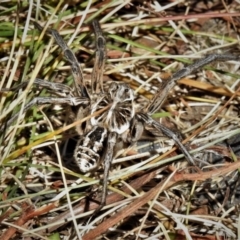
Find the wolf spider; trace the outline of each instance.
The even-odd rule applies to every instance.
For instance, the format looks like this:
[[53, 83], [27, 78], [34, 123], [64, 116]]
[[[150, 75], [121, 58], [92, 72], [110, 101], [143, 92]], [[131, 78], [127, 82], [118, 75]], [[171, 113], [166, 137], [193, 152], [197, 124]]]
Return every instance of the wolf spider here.
[[[152, 119], [151, 115], [161, 108], [169, 93], [178, 80], [190, 74], [200, 68], [214, 61], [218, 61], [239, 60], [239, 57], [226, 54], [222, 55], [214, 54], [203, 58], [173, 74], [168, 80], [163, 83], [152, 99], [145, 108], [138, 111], [135, 108], [134, 102], [135, 98], [132, 90], [127, 84], [123, 83], [112, 82], [106, 90], [103, 87], [102, 79], [106, 57], [106, 42], [99, 24], [96, 20], [92, 22], [96, 41], [95, 63], [92, 71], [91, 82], [91, 89], [88, 89], [84, 81], [82, 71], [74, 54], [64, 41], [57, 31], [53, 29], [48, 29], [47, 33], [53, 37], [62, 50], [66, 59], [70, 63], [74, 80], [74, 87], [71, 88], [63, 84], [49, 82], [39, 79], [34, 80], [34, 84], [44, 87], [52, 91], [60, 97], [36, 97], [24, 107], [24, 112], [34, 105], [39, 104], [66, 104], [79, 107], [77, 115], [77, 119], [81, 119], [109, 105], [109, 108], [100, 115], [92, 117], [86, 122], [77, 126], [76, 129], [80, 137], [74, 152], [74, 158], [81, 172], [88, 172], [96, 168], [102, 161], [104, 165], [103, 187], [100, 204], [95, 213], [97, 212], [105, 205], [107, 193], [107, 182], [115, 145], [118, 140], [131, 144], [139, 140], [146, 125], [164, 134], [168, 137], [173, 139], [188, 161], [191, 166], [195, 164], [194, 160], [185, 147], [174, 132], [158, 122]], [[1, 90], [1, 92], [20, 88], [27, 82], [24, 83], [15, 88]], [[15, 116], [7, 122], [7, 126], [11, 125], [16, 118]], [[41, 31], [43, 28], [38, 24], [34, 24]]]

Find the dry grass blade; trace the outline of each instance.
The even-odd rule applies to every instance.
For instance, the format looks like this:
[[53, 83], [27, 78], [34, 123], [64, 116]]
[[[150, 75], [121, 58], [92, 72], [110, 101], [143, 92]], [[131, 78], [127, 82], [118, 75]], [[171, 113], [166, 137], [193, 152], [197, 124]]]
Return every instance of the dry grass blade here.
[[[71, 218], [71, 215], [69, 211], [67, 211], [54, 218], [51, 222], [50, 220], [49, 225], [54, 224], [51, 228], [46, 228], [46, 230], [42, 230], [37, 234], [41, 234], [46, 231], [47, 232], [54, 232], [58, 228], [64, 224], [65, 224], [66, 219]], [[156, 174], [159, 170], [156, 170], [150, 173], [144, 174], [136, 179], [129, 183], [129, 186], [134, 189], [139, 189], [154, 178]], [[124, 196], [119, 194], [120, 193], [113, 193], [108, 196], [106, 201], [106, 205], [108, 205], [119, 202], [123, 199], [124, 199]], [[82, 201], [74, 207], [74, 212], [75, 216], [80, 216], [80, 214], [84, 212], [86, 203], [86, 201]], [[131, 189], [128, 187], [124, 187], [119, 191], [122, 192], [126, 195], [131, 193]], [[89, 211], [95, 210], [97, 208], [98, 204], [93, 202], [89, 206]]]
[[[22, 215], [11, 225], [14, 225], [14, 227], [11, 227], [0, 236], [1, 240], [5, 240], [12, 239], [12, 238], [18, 230], [19, 229], [23, 226], [29, 221], [30, 221], [35, 218], [45, 214], [52, 210], [58, 206], [58, 203], [52, 203], [47, 206], [42, 207], [39, 209], [34, 209], [34, 206], [30, 206], [26, 203], [22, 203], [22, 207], [21, 205], [22, 211]], [[39, 235], [35, 236], [37, 237], [41, 236]]]
[[157, 195], [158, 195], [165, 190], [183, 181], [204, 181], [210, 178], [216, 178], [220, 176], [223, 176], [227, 174], [240, 168], [240, 159], [234, 163], [230, 163], [221, 168], [206, 172], [192, 173], [182, 173], [174, 172], [170, 177], [163, 181], [159, 183], [153, 188], [141, 196], [136, 200], [129, 204], [129, 205], [118, 212], [113, 216], [109, 218], [85, 235], [83, 236], [82, 240], [89, 240], [94, 239], [99, 236], [118, 223], [128, 216], [135, 212], [142, 206], [153, 199]]

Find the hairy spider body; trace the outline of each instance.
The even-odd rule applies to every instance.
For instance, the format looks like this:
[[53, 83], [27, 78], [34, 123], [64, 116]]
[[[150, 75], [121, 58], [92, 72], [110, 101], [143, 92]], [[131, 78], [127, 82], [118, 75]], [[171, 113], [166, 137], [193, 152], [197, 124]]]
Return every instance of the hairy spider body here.
[[[119, 137], [130, 128], [131, 121], [134, 116], [134, 108], [133, 104], [134, 96], [133, 92], [128, 85], [124, 84], [111, 83], [109, 88], [109, 92], [105, 94], [98, 94], [93, 96], [91, 100], [90, 109], [88, 107], [88, 112], [92, 114], [101, 109], [109, 105], [110, 105], [110, 109], [107, 110], [97, 117], [93, 117], [89, 120], [85, 126], [87, 130], [84, 130], [81, 125], [77, 127], [77, 130], [82, 137], [78, 142], [75, 150], [74, 157], [81, 171], [85, 173], [92, 170], [97, 167], [101, 159], [101, 155], [103, 155], [104, 141], [106, 140], [108, 131], [109, 132], [118, 134], [115, 137]], [[78, 117], [80, 117], [84, 110], [80, 107]]]
[[[109, 171], [113, 157], [114, 148], [118, 140], [132, 144], [140, 139], [146, 125], [158, 133], [163, 133], [168, 137], [173, 139], [190, 164], [195, 164], [194, 160], [175, 133], [158, 122], [152, 119], [151, 115], [157, 111], [162, 105], [166, 99], [170, 91], [176, 83], [176, 81], [190, 74], [200, 68], [214, 61], [240, 60], [238, 56], [227, 54], [221, 55], [213, 54], [201, 59], [190, 65], [183, 68], [175, 73], [166, 81], [161, 86], [152, 99], [145, 108], [137, 111], [134, 107], [134, 96], [133, 92], [127, 84], [113, 82], [106, 90], [103, 88], [102, 79], [106, 55], [106, 44], [99, 23], [93, 20], [93, 28], [95, 33], [96, 41], [95, 63], [92, 71], [91, 84], [91, 90], [87, 89], [83, 77], [82, 71], [74, 54], [69, 48], [57, 31], [49, 28], [47, 31], [55, 40], [61, 48], [67, 60], [69, 61], [74, 79], [74, 88], [72, 89], [62, 84], [45, 81], [37, 78], [34, 83], [50, 90], [60, 97], [36, 97], [24, 107], [24, 113], [32, 106], [36, 104], [66, 104], [79, 107], [77, 115], [77, 119], [81, 119], [102, 109], [107, 106], [110, 108], [101, 114], [93, 117], [86, 122], [78, 125], [76, 129], [80, 137], [74, 153], [74, 158], [80, 169], [84, 173], [90, 171], [98, 166], [99, 162], [103, 162], [104, 166], [103, 187], [101, 201], [99, 206], [95, 213], [99, 211], [105, 204], [107, 192], [107, 183]], [[16, 90], [28, 83], [25, 82], [14, 88], [10, 89], [2, 89], [1, 92], [12, 90]], [[15, 114], [5, 125], [10, 126], [17, 117]], [[39, 24], [35, 23], [35, 26], [40, 30], [44, 29]]]

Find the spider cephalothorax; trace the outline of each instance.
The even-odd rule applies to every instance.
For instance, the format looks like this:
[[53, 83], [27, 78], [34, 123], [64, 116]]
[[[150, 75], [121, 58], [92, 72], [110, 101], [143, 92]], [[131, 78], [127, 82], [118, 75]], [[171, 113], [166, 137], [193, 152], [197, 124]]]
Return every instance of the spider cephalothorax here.
[[129, 128], [131, 119], [133, 118], [135, 113], [133, 104], [134, 96], [133, 91], [129, 87], [129, 86], [125, 84], [112, 82], [109, 88], [109, 92], [102, 97], [92, 105], [91, 114], [110, 104], [110, 108], [102, 114], [100, 116], [91, 118], [91, 123], [94, 127], [94, 125], [100, 125], [105, 127], [111, 132], [115, 132], [118, 134], [122, 134]]

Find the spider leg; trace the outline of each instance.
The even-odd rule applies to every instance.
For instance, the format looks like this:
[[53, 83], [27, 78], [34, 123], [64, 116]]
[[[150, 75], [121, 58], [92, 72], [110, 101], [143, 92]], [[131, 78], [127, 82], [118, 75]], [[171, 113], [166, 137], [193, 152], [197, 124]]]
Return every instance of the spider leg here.
[[[82, 69], [81, 69], [77, 60], [76, 57], [73, 52], [67, 45], [61, 36], [56, 30], [52, 29], [47, 29], [47, 31], [55, 40], [60, 47], [61, 47], [65, 57], [71, 65], [72, 72], [74, 77], [75, 88], [77, 96], [88, 97], [89, 97], [89, 95], [86, 88], [84, 84], [83, 77]], [[35, 25], [41, 32], [43, 29], [38, 23], [34, 22]]]
[[149, 116], [146, 114], [142, 113], [138, 113], [137, 116], [138, 119], [148, 125], [154, 127], [157, 131], [161, 132], [168, 137], [174, 140], [177, 146], [178, 146], [185, 156], [189, 163], [189, 164], [194, 165], [195, 165], [195, 163], [192, 157], [189, 153], [187, 149], [185, 147], [181, 142], [176, 134], [169, 129], [163, 125], [154, 120]]
[[143, 111], [149, 115], [151, 115], [157, 111], [162, 105], [166, 99], [168, 95], [170, 90], [173, 88], [176, 83], [176, 81], [184, 77], [185, 77], [198, 69], [214, 61], [223, 61], [236, 60], [240, 60], [240, 57], [228, 54], [221, 54], [223, 55], [216, 54], [212, 54], [203, 58], [188, 66], [187, 66], [173, 74], [168, 80], [163, 83], [153, 98], [150, 102], [146, 109]]
[[[71, 106], [77, 106], [81, 104], [87, 104], [89, 103], [89, 99], [88, 98], [74, 97], [70, 96], [70, 97], [59, 98], [49, 97], [37, 97], [35, 98], [27, 104], [25, 106], [23, 110], [23, 114], [33, 106], [35, 105], [52, 104], [67, 104]], [[6, 125], [7, 127], [9, 126], [17, 119], [18, 115], [19, 114], [16, 114], [8, 121]]]
[[87, 98], [73, 97], [69, 96], [71, 97], [60, 98], [50, 97], [37, 97], [35, 98], [24, 107], [24, 111], [26, 111], [31, 108], [31, 107], [35, 105], [52, 104], [67, 104], [71, 106], [77, 106], [81, 104], [85, 104], [89, 103], [89, 99]]
[[140, 113], [137, 115], [139, 119], [150, 125], [156, 129], [163, 132], [167, 136], [173, 139], [178, 146], [182, 151], [190, 164], [195, 164], [193, 159], [187, 150], [174, 133], [170, 130], [164, 126], [157, 122], [153, 120], [150, 116], [158, 110], [162, 105], [166, 99], [168, 95], [170, 90], [173, 88], [176, 83], [176, 81], [190, 74], [200, 68], [214, 61], [220, 61], [239, 60], [240, 58], [237, 56], [226, 54], [221, 55], [217, 54], [213, 54], [203, 58], [188, 66], [187, 66], [173, 74], [168, 80], [164, 82], [148, 105], [146, 109], [143, 110], [143, 114]]
[[116, 146], [117, 133], [113, 132], [110, 132], [110, 133], [107, 140], [108, 141], [107, 144], [106, 152], [103, 159], [104, 167], [103, 183], [103, 187], [101, 196], [101, 200], [99, 205], [97, 209], [94, 211], [93, 216], [94, 216], [102, 209], [106, 202], [107, 192], [107, 188], [109, 172], [113, 158], [113, 151], [115, 144]]
[[[54, 94], [55, 94], [61, 97], [37, 97], [35, 98], [27, 104], [25, 106], [23, 110], [23, 114], [33, 106], [35, 105], [50, 104], [67, 104], [73, 106], [77, 106], [81, 104], [85, 104], [89, 103], [89, 98], [77, 97], [72, 96], [72, 90], [69, 86], [63, 85], [65, 84], [51, 82], [37, 78], [36, 78], [33, 83], [34, 84], [38, 86], [46, 88], [54, 92]], [[28, 82], [29, 81], [26, 81], [12, 88], [1, 88], [0, 92], [12, 91], [16, 91], [27, 86]], [[19, 114], [15, 114], [6, 124], [7, 128], [9, 126], [15, 121]]]
[[42, 87], [46, 88], [52, 91], [53, 91], [53, 93], [63, 97], [66, 97], [66, 95], [71, 95], [72, 91], [72, 89], [68, 86], [64, 84], [59, 83], [51, 82], [37, 78], [34, 80], [34, 84], [35, 84]]
[[[65, 84], [51, 82], [37, 78], [36, 78], [33, 83], [34, 84], [38, 86], [43, 87], [52, 91], [56, 94], [63, 97], [66, 97], [66, 95], [70, 95], [72, 91], [72, 90], [69, 86], [63, 85]], [[16, 86], [11, 88], [4, 88], [0, 89], [0, 92], [14, 91], [18, 91], [18, 90], [27, 86], [29, 82], [27, 81], [25, 81]]]
[[94, 67], [92, 73], [91, 83], [92, 87], [92, 93], [96, 93], [99, 92], [99, 88], [100, 86], [100, 91], [103, 92], [103, 88], [102, 79], [104, 68], [106, 56], [106, 42], [101, 29], [100, 25], [98, 21], [94, 20], [92, 23], [95, 34], [96, 40], [96, 45], [95, 60]]

